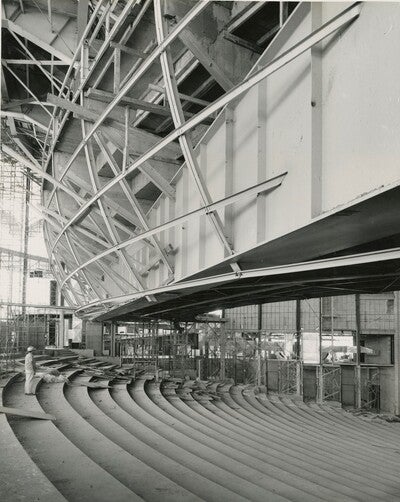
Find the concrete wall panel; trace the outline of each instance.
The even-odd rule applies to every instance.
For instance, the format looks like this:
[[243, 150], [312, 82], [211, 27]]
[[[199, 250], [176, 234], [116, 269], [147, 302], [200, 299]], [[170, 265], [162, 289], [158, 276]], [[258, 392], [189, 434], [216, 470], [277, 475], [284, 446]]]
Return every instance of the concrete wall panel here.
[[[380, 4], [365, 2], [360, 16], [355, 23], [339, 35], [332, 36], [324, 43], [322, 81], [323, 94], [322, 113], [322, 139], [323, 157], [322, 198], [324, 211], [352, 200], [361, 195], [388, 183], [399, 180], [398, 160], [400, 155], [400, 143], [398, 139], [400, 132], [400, 67], [398, 63], [400, 19], [400, 6], [397, 2]], [[343, 4], [327, 3], [323, 5], [323, 16], [325, 22], [343, 8]]]

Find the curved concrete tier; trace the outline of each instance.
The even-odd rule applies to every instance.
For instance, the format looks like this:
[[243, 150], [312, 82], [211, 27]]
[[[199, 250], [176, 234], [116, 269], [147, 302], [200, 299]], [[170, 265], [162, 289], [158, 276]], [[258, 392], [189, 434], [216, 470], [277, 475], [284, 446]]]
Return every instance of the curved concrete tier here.
[[[38, 500], [42, 502], [64, 502], [66, 500], [40, 469], [21, 444], [10, 425], [6, 415], [0, 412], [0, 492], [2, 501], [25, 502], [29, 502], [33, 500]], [[5, 405], [3, 395], [11, 385], [15, 386], [21, 376], [13, 374], [13, 375], [0, 378], [0, 404]], [[22, 418], [17, 419], [25, 424], [32, 419]]]
[[[16, 500], [73, 501], [111, 500], [124, 501], [222, 501], [328, 501], [398, 501], [400, 496], [398, 460], [400, 449], [399, 423], [367, 422], [340, 409], [325, 406], [307, 405], [298, 399], [261, 394], [252, 386], [237, 386], [224, 382], [198, 382], [156, 381], [144, 378], [126, 384], [109, 378], [100, 382], [109, 384], [100, 388], [88, 387], [87, 383], [99, 381], [79, 371], [69, 371], [69, 383], [48, 384], [37, 382], [37, 396], [24, 396], [22, 382], [14, 378], [2, 382], [4, 405], [46, 412], [57, 417], [54, 422], [0, 415], [0, 437], [2, 446], [12, 453], [12, 460], [0, 459], [1, 479], [13, 479], [14, 491], [6, 486], [2, 500], [12, 502]], [[16, 484], [16, 474], [21, 466], [28, 474], [24, 481]]]

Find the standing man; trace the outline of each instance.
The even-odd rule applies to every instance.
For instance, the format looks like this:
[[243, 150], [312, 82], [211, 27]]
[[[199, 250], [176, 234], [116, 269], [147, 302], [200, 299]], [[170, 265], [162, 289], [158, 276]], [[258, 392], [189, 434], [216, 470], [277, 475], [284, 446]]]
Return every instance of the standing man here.
[[29, 346], [27, 349], [27, 353], [25, 357], [25, 373], [26, 377], [25, 382], [25, 395], [34, 395], [33, 388], [33, 379], [36, 369], [36, 365], [33, 356], [33, 351], [35, 350], [33, 346]]

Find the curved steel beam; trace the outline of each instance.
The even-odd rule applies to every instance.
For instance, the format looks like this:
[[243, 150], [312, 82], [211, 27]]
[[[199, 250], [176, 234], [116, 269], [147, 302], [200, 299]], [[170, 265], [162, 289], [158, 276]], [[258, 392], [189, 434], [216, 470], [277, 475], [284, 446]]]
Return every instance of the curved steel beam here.
[[[107, 184], [84, 205], [80, 209], [59, 234], [55, 241], [55, 245], [68, 227], [78, 220], [86, 210], [111, 188], [162, 149], [200, 123], [205, 118], [240, 96], [258, 83], [284, 66], [339, 29], [359, 16], [361, 6], [357, 3], [349, 7], [296, 44], [291, 48], [276, 58], [265, 67], [254, 74], [193, 117], [177, 128], [144, 154], [124, 172], [120, 174]], [[119, 93], [114, 100], [106, 109], [89, 133], [82, 141], [75, 152], [76, 156], [90, 138], [105, 119], [109, 113], [130, 88], [136, 80], [136, 75], [141, 76], [150, 65], [165, 49], [186, 25], [179, 24], [176, 29], [167, 36], [162, 43], [143, 64], [138, 71]], [[69, 163], [71, 164], [75, 157], [73, 155]]]
[[[316, 260], [309, 262], [303, 262], [278, 266], [246, 270], [242, 271], [240, 278], [233, 272], [228, 273], [206, 278], [191, 280], [151, 289], [146, 291], [144, 295], [154, 295], [176, 290], [178, 285], [180, 290], [186, 290], [192, 288], [210, 286], [214, 284], [221, 284], [237, 280], [278, 275], [287, 275], [298, 273], [364, 264], [371, 263], [382, 262], [400, 259], [400, 248], [395, 248], [372, 252], [320, 260]], [[142, 298], [144, 294], [133, 293], [128, 295], [106, 299], [103, 303], [108, 304], [115, 302], [119, 304]], [[99, 302], [93, 302], [76, 310], [77, 314], [81, 313], [86, 309], [96, 306]]]
[[[170, 221], [165, 223], [116, 245], [104, 251], [81, 266], [82, 268], [114, 252], [118, 249], [121, 249], [141, 240], [166, 230], [175, 226], [194, 217], [199, 217], [202, 215], [206, 215], [239, 200], [243, 197], [257, 195], [276, 188], [281, 185], [282, 182], [287, 173], [284, 173], [271, 179], [242, 191], [226, 198], [185, 214]], [[72, 276], [81, 269], [79, 268], [69, 274], [66, 280], [72, 277]]]

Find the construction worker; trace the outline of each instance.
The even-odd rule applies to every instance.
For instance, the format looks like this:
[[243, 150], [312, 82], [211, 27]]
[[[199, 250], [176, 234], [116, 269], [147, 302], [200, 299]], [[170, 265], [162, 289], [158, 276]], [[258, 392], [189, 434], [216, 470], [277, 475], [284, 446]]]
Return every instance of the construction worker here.
[[35, 362], [33, 356], [33, 351], [36, 349], [32, 346], [27, 347], [27, 353], [25, 357], [25, 395], [34, 395], [33, 388], [33, 378], [35, 373], [36, 367]]

